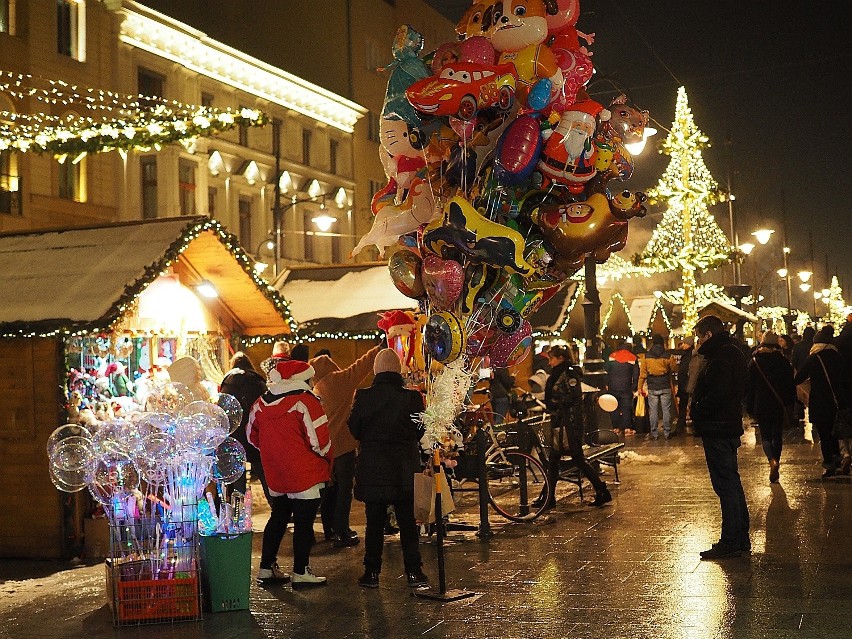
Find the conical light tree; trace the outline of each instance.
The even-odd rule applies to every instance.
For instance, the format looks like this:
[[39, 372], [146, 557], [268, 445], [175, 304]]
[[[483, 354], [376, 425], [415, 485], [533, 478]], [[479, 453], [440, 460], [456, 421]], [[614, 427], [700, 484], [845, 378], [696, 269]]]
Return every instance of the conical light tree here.
[[669, 165], [655, 188], [648, 191], [649, 203], [665, 204], [667, 208], [644, 251], [636, 257], [636, 263], [660, 272], [681, 270], [683, 282], [682, 308], [684, 329], [691, 330], [698, 318], [696, 304], [696, 271], [718, 267], [730, 260], [731, 246], [726, 236], [708, 210], [709, 206], [721, 200], [725, 196], [705, 165], [701, 150], [709, 146], [709, 138], [696, 127], [689, 105], [685, 87], [678, 88], [675, 118], [671, 130], [663, 144], [663, 152], [671, 157]]
[[832, 276], [831, 283], [829, 288], [830, 294], [823, 299], [827, 307], [827, 312], [825, 317], [825, 321], [834, 324], [838, 329], [843, 323], [848, 312], [846, 304], [843, 298], [842, 291], [837, 276]]

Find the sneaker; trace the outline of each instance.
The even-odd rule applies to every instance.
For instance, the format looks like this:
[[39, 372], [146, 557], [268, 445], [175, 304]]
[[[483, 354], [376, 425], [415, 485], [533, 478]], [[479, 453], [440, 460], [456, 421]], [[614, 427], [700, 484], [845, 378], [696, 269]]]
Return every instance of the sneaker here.
[[314, 575], [310, 566], [306, 566], [304, 574], [293, 572], [291, 576], [291, 582], [293, 588], [305, 587], [322, 585], [326, 585], [327, 581], [327, 578]]
[[631, 436], [636, 435], [636, 431], [633, 429], [625, 429], [624, 433], [626, 437], [627, 436]]
[[357, 582], [359, 586], [367, 588], [379, 588], [379, 572], [364, 571], [366, 572], [359, 578]]
[[409, 587], [416, 588], [425, 587], [429, 585], [428, 577], [419, 568], [418, 570], [406, 573], [407, 582]]
[[709, 549], [705, 551], [700, 552], [700, 558], [703, 560], [708, 560], [739, 557], [742, 554], [740, 548], [718, 542]]
[[597, 507], [602, 507], [603, 505], [612, 501], [612, 496], [610, 492], [607, 488], [603, 488], [603, 489], [597, 492], [594, 500], [589, 505]]
[[840, 466], [840, 474], [849, 476], [852, 471], [852, 456], [848, 455], [843, 457]]
[[751, 552], [752, 548], [750, 540], [746, 538], [746, 539], [740, 542], [739, 549], [742, 552], [747, 554]]
[[267, 569], [261, 568], [258, 573], [257, 578], [257, 582], [260, 584], [265, 584], [277, 582], [278, 583], [285, 583], [290, 580], [290, 576], [279, 567], [277, 563]]
[[357, 535], [353, 537], [348, 535], [343, 536], [339, 535], [334, 539], [333, 546], [335, 548], [352, 547], [357, 545], [361, 542]]
[[779, 467], [780, 465], [777, 459], [772, 459], [768, 461], [770, 466], [769, 481], [772, 483], [778, 483], [780, 475], [779, 472]]

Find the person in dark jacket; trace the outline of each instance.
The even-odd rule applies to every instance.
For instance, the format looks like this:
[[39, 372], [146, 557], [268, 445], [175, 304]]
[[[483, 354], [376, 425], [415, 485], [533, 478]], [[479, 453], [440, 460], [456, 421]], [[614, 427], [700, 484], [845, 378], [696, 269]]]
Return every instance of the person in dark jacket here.
[[[232, 436], [243, 445], [246, 451], [246, 459], [251, 465], [252, 476], [260, 481], [264, 494], [269, 502], [270, 495], [263, 469], [259, 450], [248, 442], [245, 429], [253, 403], [267, 390], [266, 381], [255, 369], [250, 359], [244, 352], [238, 351], [232, 357], [230, 361], [230, 369], [225, 375], [220, 386], [220, 393], [231, 395], [237, 399], [243, 410], [241, 423]], [[243, 474], [237, 481], [232, 484], [232, 488], [245, 493], [247, 486], [246, 474]]]
[[551, 494], [548, 498], [548, 506], [555, 506], [555, 492], [559, 471], [559, 463], [562, 452], [562, 445], [567, 445], [567, 451], [578, 470], [589, 480], [595, 489], [596, 495], [590, 505], [600, 507], [612, 500], [612, 496], [606, 485], [600, 478], [598, 473], [585, 458], [583, 450], [584, 426], [582, 400], [582, 372], [579, 366], [574, 365], [570, 350], [561, 346], [555, 346], [548, 351], [552, 370], [545, 387], [545, 404], [551, 415], [554, 431], [554, 438], [559, 437], [562, 443], [559, 447], [555, 446], [548, 464], [548, 472], [551, 479]]
[[393, 349], [383, 349], [375, 356], [374, 367], [375, 376], [371, 386], [357, 391], [348, 424], [351, 433], [361, 446], [356, 462], [354, 497], [365, 503], [366, 519], [364, 574], [357, 582], [364, 588], [378, 588], [382, 564], [384, 533], [389, 505], [393, 505], [400, 534], [406, 578], [410, 587], [426, 586], [429, 582], [422, 570], [418, 531], [414, 515], [414, 475], [422, 470], [419, 442], [424, 430], [415, 420], [415, 416], [424, 410], [423, 397], [419, 392], [405, 388], [401, 372], [401, 361]]
[[794, 346], [791, 358], [791, 364], [795, 370], [799, 370], [808, 356], [813, 345], [814, 337], [816, 332], [813, 326], [807, 326], [803, 331], [801, 340]]
[[510, 395], [515, 383], [515, 378], [512, 376], [507, 368], [494, 368], [492, 374], [489, 386], [491, 403], [494, 416], [494, 423], [499, 425], [503, 423], [509, 410], [510, 399]]
[[711, 484], [720, 501], [722, 520], [720, 540], [709, 549], [700, 553], [701, 559], [707, 560], [734, 557], [750, 550], [748, 510], [738, 469], [737, 454], [743, 433], [742, 420], [743, 403], [747, 376], [746, 360], [719, 318], [713, 315], [707, 315], [698, 321], [695, 327], [695, 336], [699, 345], [698, 354], [704, 358], [706, 363], [696, 380], [690, 410], [696, 435], [702, 438]]
[[639, 374], [638, 359], [630, 349], [630, 345], [626, 341], [620, 343], [617, 349], [609, 355], [607, 362], [608, 384], [608, 390], [618, 401], [618, 409], [611, 413], [611, 417], [613, 429], [616, 434], [634, 435], [633, 422], [633, 399], [636, 394]]
[[683, 338], [678, 345], [678, 353], [674, 356], [677, 360], [677, 387], [676, 392], [677, 400], [678, 418], [676, 431], [681, 433], [686, 432], [687, 426], [687, 418], [689, 399], [689, 369], [693, 354], [694, 346], [694, 338], [690, 336]]
[[785, 411], [791, 411], [795, 400], [794, 370], [784, 355], [778, 343], [778, 336], [772, 331], [764, 333], [760, 346], [755, 351], [748, 368], [748, 383], [746, 393], [746, 410], [757, 422], [763, 448], [770, 466], [769, 479], [772, 484], [779, 481], [779, 468], [783, 443], [783, 429], [785, 421]]
[[[830, 478], [837, 474], [840, 456], [839, 440], [833, 435], [833, 424], [838, 406], [845, 406], [847, 399], [846, 394], [842, 392], [843, 384], [842, 362], [840, 353], [832, 343], [834, 331], [832, 326], [828, 325], [821, 328], [816, 335], [808, 357], [796, 373], [795, 383], [799, 385], [810, 378], [811, 384], [809, 407], [809, 418], [819, 435], [824, 468], [823, 479]], [[848, 461], [842, 469], [847, 472], [850, 465]]]

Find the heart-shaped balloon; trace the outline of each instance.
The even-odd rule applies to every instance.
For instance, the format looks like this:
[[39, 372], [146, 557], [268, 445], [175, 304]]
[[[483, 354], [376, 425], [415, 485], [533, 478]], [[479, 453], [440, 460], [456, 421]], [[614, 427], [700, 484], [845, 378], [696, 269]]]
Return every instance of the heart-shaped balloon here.
[[394, 253], [389, 259], [388, 266], [392, 280], [397, 289], [405, 296], [416, 299], [421, 297], [426, 293], [421, 276], [422, 261], [419, 255], [412, 250], [402, 249]]
[[500, 368], [515, 366], [529, 355], [532, 345], [532, 335], [531, 327], [528, 321], [522, 320], [521, 327], [512, 333], [501, 333], [490, 351], [491, 362], [493, 366]]
[[461, 265], [456, 261], [443, 259], [433, 254], [429, 254], [423, 259], [422, 278], [428, 299], [434, 308], [441, 311], [450, 310], [455, 305], [462, 291], [464, 280], [464, 271]]

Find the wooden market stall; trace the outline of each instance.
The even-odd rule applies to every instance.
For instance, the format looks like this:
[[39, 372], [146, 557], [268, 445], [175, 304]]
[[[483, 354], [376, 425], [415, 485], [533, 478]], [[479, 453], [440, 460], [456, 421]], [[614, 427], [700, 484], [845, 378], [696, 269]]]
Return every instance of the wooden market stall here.
[[[80, 494], [59, 492], [51, 482], [45, 445], [52, 431], [68, 421], [68, 374], [71, 368], [88, 368], [87, 356], [100, 363], [120, 360], [141, 370], [149, 366], [167, 348], [172, 357], [188, 353], [190, 344], [210, 344], [208, 368], [223, 368], [233, 344], [242, 336], [285, 336], [297, 328], [281, 295], [253, 272], [251, 260], [239, 246], [238, 241], [213, 220], [194, 216], [53, 231], [0, 234], [0, 405], [0, 482], [6, 493], [6, 513], [0, 520], [0, 557], [55, 558], [74, 556], [79, 552], [82, 534]], [[201, 284], [209, 285], [212, 298], [194, 294]]]

